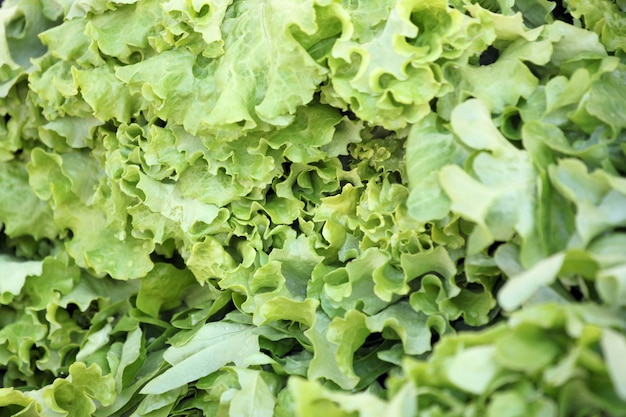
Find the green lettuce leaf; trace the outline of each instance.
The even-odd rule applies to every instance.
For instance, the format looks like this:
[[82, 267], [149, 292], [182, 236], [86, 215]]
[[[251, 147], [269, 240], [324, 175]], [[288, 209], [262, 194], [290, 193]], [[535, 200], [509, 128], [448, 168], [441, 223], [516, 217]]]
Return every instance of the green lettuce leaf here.
[[208, 323], [195, 333], [191, 339], [179, 346], [172, 346], [164, 354], [164, 359], [173, 366], [152, 380], [142, 388], [141, 392], [145, 394], [161, 394], [207, 375], [230, 363], [233, 363], [237, 366], [244, 366], [253, 363], [266, 363], [269, 358], [260, 353], [258, 341], [260, 331], [257, 327], [235, 323], [221, 322], [219, 323]]
[[603, 2], [591, 0], [573, 0], [568, 2], [568, 8], [573, 16], [579, 19], [584, 17], [585, 26], [590, 30], [598, 34], [602, 42], [609, 51], [614, 51], [619, 49], [626, 52], [626, 43], [624, 43], [624, 25], [623, 6], [610, 2]]
[[[100, 175], [98, 166], [84, 153], [75, 152], [64, 154], [64, 157], [37, 149], [32, 154], [32, 160], [28, 167], [30, 175], [30, 182], [38, 197], [44, 200], [50, 200], [64, 209], [54, 211], [54, 220], [60, 229], [69, 229], [72, 233], [72, 239], [66, 242], [67, 250], [79, 266], [90, 268], [97, 274], [107, 273], [119, 279], [126, 279], [145, 275], [153, 266], [148, 255], [152, 250], [154, 243], [145, 240], [122, 236], [115, 230], [107, 229], [106, 214], [89, 200], [94, 199], [93, 190]], [[119, 257], [126, 257], [125, 262]]]
[[626, 415], [625, 351], [626, 246], [626, 121], [623, 0], [572, 0], [562, 3], [543, 0], [371, 0], [246, 0], [6, 0], [0, 7], [0, 379], [0, 415], [65, 416], [382, 416], [511, 416]]

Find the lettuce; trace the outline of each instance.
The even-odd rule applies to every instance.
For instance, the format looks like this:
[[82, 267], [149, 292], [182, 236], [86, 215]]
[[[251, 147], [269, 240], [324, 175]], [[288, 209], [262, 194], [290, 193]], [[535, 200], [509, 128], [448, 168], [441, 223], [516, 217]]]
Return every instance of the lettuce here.
[[626, 295], [626, 65], [623, 2], [606, 0], [354, 1], [330, 0], [6, 0], [0, 11], [0, 162], [0, 416], [318, 416], [559, 416], [626, 415], [626, 324], [624, 314]]

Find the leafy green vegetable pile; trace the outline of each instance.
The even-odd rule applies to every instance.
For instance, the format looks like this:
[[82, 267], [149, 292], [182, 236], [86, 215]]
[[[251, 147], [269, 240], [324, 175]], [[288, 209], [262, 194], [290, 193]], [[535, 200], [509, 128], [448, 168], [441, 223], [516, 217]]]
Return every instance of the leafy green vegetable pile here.
[[498, 416], [626, 416], [626, 3], [622, 0], [449, 0], [6, 0], [0, 9], [0, 337], [0, 416], [360, 416]]

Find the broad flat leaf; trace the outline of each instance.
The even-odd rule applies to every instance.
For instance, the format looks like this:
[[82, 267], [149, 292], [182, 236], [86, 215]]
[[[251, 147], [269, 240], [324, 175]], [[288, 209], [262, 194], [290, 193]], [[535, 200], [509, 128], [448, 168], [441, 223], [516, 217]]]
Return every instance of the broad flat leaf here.
[[180, 346], [172, 346], [164, 354], [164, 358], [172, 367], [152, 380], [140, 392], [144, 394], [160, 394], [181, 386], [207, 375], [230, 363], [240, 366], [245, 367], [254, 356], [259, 354], [259, 328], [242, 324], [225, 322], [206, 323], [189, 341]]
[[231, 417], [273, 417], [276, 403], [276, 399], [270, 388], [260, 372], [251, 369], [235, 368], [241, 388], [232, 392], [223, 393], [223, 397], [229, 394], [231, 394], [229, 412]]
[[532, 268], [510, 278], [505, 284], [498, 294], [498, 300], [501, 306], [508, 310], [514, 310], [520, 306], [537, 291], [542, 287], [550, 285], [556, 280], [557, 276], [563, 265], [565, 257], [565, 253], [558, 253], [538, 263]]
[[41, 274], [42, 270], [42, 261], [19, 261], [7, 255], [0, 254], [0, 282], [0, 304], [9, 304], [15, 296], [19, 295], [25, 283], [28, 276], [36, 276]]
[[454, 356], [447, 367], [446, 374], [450, 381], [456, 386], [467, 392], [479, 395], [485, 392], [488, 386], [492, 381], [500, 368], [495, 359], [495, 346], [475, 346], [462, 351]]
[[622, 333], [609, 329], [605, 329], [602, 334], [601, 342], [601, 346], [607, 362], [607, 369], [613, 383], [616, 392], [622, 400], [626, 400], [626, 364], [623, 359], [626, 354], [626, 339]]

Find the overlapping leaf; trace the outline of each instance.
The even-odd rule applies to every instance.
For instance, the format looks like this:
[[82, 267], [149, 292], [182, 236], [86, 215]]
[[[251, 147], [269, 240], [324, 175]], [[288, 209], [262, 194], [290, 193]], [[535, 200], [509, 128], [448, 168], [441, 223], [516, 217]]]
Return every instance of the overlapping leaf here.
[[570, 0], [561, 7], [545, 0], [451, 1], [99, 0], [6, 0], [0, 9], [0, 254], [0, 366], [2, 415], [151, 416], [185, 415], [250, 416], [368, 415], [429, 416], [624, 415], [626, 384], [621, 360], [626, 349], [622, 312], [626, 295], [626, 210], [626, 105], [622, 1]]

